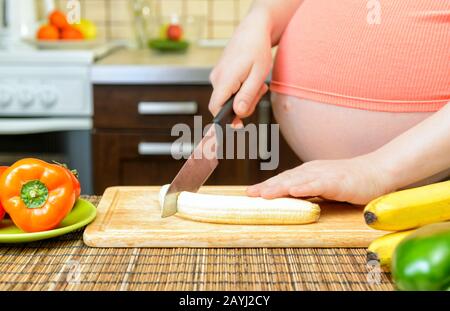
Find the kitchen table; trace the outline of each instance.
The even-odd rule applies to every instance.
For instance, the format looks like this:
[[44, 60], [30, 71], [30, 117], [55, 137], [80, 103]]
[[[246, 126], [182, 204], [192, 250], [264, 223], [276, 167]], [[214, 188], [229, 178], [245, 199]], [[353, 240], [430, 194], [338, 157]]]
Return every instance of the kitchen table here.
[[[168, 248], [164, 249], [150, 248], [105, 249], [93, 248], [84, 245], [82, 238], [83, 229], [60, 237], [29, 244], [1, 245], [0, 254], [0, 290], [51, 290], [55, 291], [74, 290], [94, 291], [99, 290], [281, 290], [390, 290], [394, 288], [389, 274], [385, 273], [377, 274], [377, 269], [366, 264], [366, 249], [270, 248], [238, 249]], [[100, 197], [83, 197], [98, 205]]]

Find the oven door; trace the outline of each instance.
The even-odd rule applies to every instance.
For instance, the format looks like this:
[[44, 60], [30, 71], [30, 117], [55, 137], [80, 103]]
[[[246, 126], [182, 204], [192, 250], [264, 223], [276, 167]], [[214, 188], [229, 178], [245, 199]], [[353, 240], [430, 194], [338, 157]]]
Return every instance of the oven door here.
[[56, 161], [60, 163], [66, 163], [69, 167], [78, 170], [83, 194], [92, 194], [92, 171], [91, 148], [91, 138], [92, 120], [87, 118], [0, 118], [0, 165], [10, 165], [20, 159], [29, 157], [41, 159], [48, 162]]

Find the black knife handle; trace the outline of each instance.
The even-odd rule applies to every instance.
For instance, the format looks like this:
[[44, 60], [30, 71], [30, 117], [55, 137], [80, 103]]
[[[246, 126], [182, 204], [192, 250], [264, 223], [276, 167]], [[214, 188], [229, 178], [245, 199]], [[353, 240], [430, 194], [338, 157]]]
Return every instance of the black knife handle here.
[[213, 123], [219, 125], [223, 128], [228, 124], [231, 124], [234, 119], [236, 115], [233, 109], [233, 104], [235, 96], [232, 96], [225, 104], [213, 120]]

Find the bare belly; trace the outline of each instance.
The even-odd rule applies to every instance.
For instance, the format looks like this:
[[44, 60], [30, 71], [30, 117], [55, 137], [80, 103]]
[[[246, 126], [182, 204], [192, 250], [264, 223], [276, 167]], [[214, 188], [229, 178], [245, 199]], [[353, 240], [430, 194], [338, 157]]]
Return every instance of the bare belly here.
[[[409, 113], [387, 112], [378, 112], [355, 109], [326, 104], [272, 92], [272, 106], [276, 120], [280, 125], [281, 132], [292, 149], [303, 162], [315, 160], [336, 159], [345, 159], [372, 152], [390, 141], [407, 130], [433, 114], [435, 112], [415, 112]], [[407, 187], [414, 187], [440, 181], [449, 177], [450, 173], [449, 169], [413, 184]]]
[[353, 157], [374, 151], [394, 138], [433, 114], [433, 112], [415, 112], [409, 113], [387, 112], [378, 112], [355, 109], [326, 104], [272, 92], [272, 105], [275, 117], [280, 126], [281, 132], [291, 147], [303, 162], [320, 159], [339, 159]]

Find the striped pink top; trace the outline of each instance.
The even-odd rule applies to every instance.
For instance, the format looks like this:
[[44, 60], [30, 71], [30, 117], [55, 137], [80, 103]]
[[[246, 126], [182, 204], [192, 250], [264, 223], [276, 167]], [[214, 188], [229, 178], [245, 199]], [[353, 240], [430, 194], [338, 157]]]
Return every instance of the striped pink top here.
[[305, 0], [299, 8], [290, 22], [281, 39], [275, 62], [271, 86], [271, 91], [336, 105], [374, 111], [408, 112], [437, 111], [450, 101], [450, 0]]

